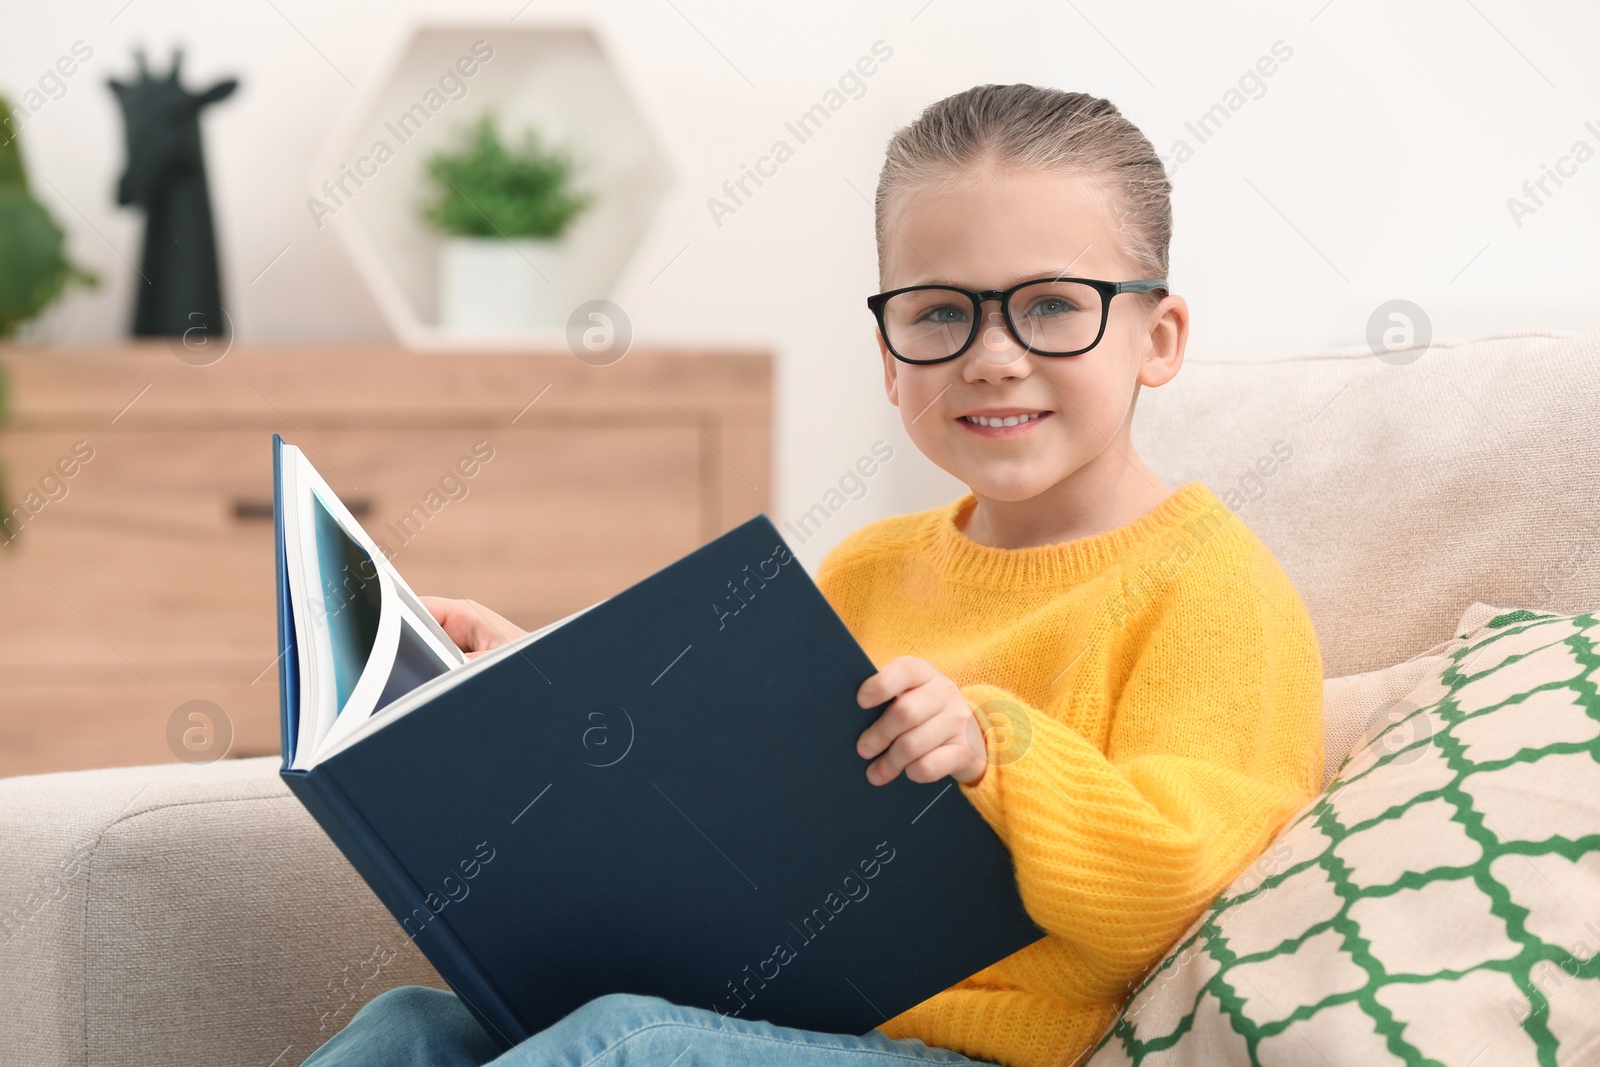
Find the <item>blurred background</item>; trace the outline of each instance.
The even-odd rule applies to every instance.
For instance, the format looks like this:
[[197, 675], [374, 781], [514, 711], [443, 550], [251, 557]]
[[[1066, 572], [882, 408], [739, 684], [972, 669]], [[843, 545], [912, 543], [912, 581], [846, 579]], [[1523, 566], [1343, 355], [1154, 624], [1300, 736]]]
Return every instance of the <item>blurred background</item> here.
[[[873, 519], [948, 502], [965, 489], [915, 452], [886, 398], [865, 297], [876, 289], [872, 198], [886, 140], [929, 102], [977, 83], [1028, 81], [1107, 96], [1153, 140], [1175, 183], [1171, 281], [1194, 311], [1190, 358], [1267, 359], [1356, 344], [1392, 328], [1457, 340], [1512, 330], [1593, 328], [1600, 268], [1600, 73], [1591, 57], [1600, 11], [1585, 4], [1444, 0], [1400, 6], [1348, 0], [1220, 5], [852, 0], [766, 8], [704, 0], [448, 5], [277, 0], [221, 6], [173, 0], [70, 1], [10, 11], [0, 38], [0, 178], [12, 191], [0, 238], [6, 404], [0, 439], [10, 526], [0, 565], [10, 625], [0, 655], [0, 773], [277, 750], [268, 434], [295, 441], [380, 541], [419, 593], [475, 597], [530, 629], [606, 596], [755, 513], [767, 511], [811, 571], [838, 539]], [[195, 699], [215, 710], [220, 735], [197, 749], [168, 728]], [[141, 289], [200, 293], [199, 312], [182, 303], [140, 311]], [[494, 455], [470, 481], [450, 472], [483, 441]], [[188, 180], [151, 177], [170, 158], [187, 159]]]

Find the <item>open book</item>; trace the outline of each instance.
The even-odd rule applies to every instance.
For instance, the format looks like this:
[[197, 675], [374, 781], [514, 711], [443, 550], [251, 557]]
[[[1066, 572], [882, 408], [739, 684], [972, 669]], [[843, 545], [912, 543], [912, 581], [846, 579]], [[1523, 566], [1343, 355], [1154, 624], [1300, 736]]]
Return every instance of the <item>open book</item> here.
[[[299, 685], [292, 768], [305, 769], [335, 753], [460, 678], [450, 672], [467, 668], [484, 670], [484, 661], [513, 651], [505, 646], [469, 662], [367, 533], [298, 448], [273, 437], [281, 449], [277, 478], [288, 591], [299, 638], [294, 649]], [[581, 610], [520, 639], [519, 644], [529, 643], [577, 616]]]
[[466, 660], [305, 457], [273, 435], [282, 761], [280, 776], [399, 924], [382, 935], [414, 943], [496, 1042], [506, 1049], [604, 993], [633, 992], [800, 1029], [860, 1034], [1046, 935], [1023, 908], [1007, 848], [951, 781], [870, 783], [854, 742], [885, 708], [860, 709], [854, 695], [875, 667], [764, 514], [749, 519], [626, 589], [486, 654]]

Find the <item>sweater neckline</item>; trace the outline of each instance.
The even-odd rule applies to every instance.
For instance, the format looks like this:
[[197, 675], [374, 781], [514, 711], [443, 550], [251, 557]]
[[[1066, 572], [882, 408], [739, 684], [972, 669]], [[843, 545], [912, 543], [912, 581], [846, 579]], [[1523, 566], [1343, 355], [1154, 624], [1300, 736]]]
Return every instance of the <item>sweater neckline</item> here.
[[1201, 481], [1189, 481], [1175, 488], [1164, 500], [1142, 516], [1122, 526], [1097, 534], [1053, 544], [1010, 549], [993, 547], [975, 541], [956, 525], [977, 503], [971, 491], [935, 512], [927, 549], [934, 565], [945, 580], [1005, 590], [1025, 591], [1074, 585], [1097, 573], [1161, 531], [1179, 526], [1214, 507], [1223, 506]]

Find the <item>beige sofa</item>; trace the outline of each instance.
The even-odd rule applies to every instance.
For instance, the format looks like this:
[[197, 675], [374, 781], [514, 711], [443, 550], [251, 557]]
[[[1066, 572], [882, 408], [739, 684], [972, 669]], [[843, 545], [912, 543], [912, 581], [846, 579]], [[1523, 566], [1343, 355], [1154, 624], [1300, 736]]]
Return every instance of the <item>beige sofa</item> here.
[[[1316, 622], [1329, 678], [1391, 666], [1444, 640], [1473, 601], [1573, 612], [1600, 606], [1600, 526], [1590, 517], [1598, 502], [1600, 333], [1504, 335], [1379, 356], [1353, 349], [1261, 362], [1192, 359], [1171, 386], [1142, 394], [1134, 434], [1140, 451], [1171, 485], [1198, 478], [1218, 493], [1260, 534], [1298, 585]], [[0, 779], [0, 1065], [296, 1065], [376, 993], [401, 983], [443, 983], [280, 781], [275, 757]], [[1327, 724], [1330, 772], [1365, 726], [1375, 707]]]

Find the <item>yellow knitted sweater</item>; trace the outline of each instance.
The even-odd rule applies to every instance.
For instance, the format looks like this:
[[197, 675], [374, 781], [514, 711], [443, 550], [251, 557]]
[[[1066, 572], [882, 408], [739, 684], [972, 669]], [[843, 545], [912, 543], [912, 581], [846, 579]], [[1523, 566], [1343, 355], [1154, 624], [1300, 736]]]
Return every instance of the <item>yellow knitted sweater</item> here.
[[1134, 522], [1102, 534], [1040, 547], [1001, 550], [972, 540], [959, 527], [976, 501], [970, 492], [948, 505], [875, 522], [848, 536], [821, 563], [816, 582], [876, 666], [903, 654], [924, 657], [959, 686], [984, 728], [989, 761], [981, 779], [960, 789], [1008, 847], [1024, 906], [1049, 935], [885, 1022], [878, 1030], [1014, 1067], [1064, 1067], [1086, 1053], [1110, 1025], [1134, 985], [1224, 888], [1266, 848], [1277, 831], [1320, 792], [1323, 766], [1322, 661], [1309, 614], [1290, 580], [1257, 536], [1200, 482], [1188, 482]]

